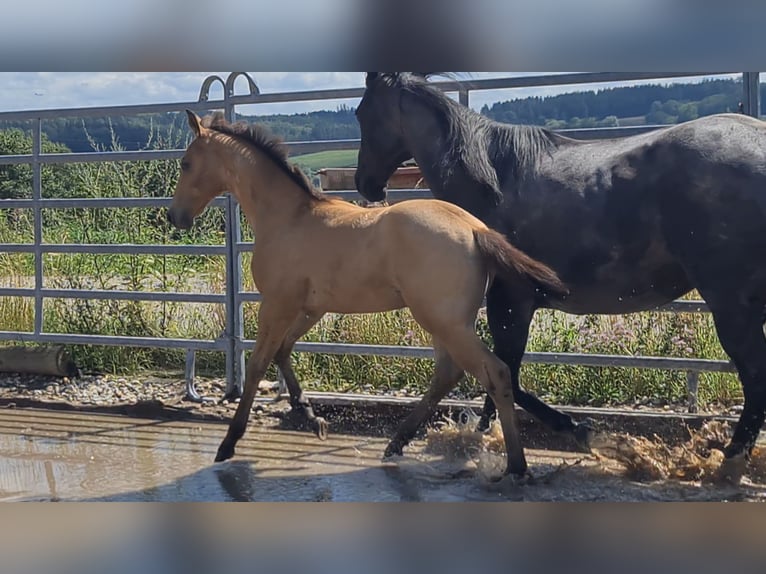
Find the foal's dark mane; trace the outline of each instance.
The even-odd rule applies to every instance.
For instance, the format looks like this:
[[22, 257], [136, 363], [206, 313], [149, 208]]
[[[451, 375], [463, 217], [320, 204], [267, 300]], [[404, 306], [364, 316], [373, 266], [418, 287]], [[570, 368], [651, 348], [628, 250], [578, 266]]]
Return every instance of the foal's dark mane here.
[[313, 186], [308, 178], [300, 168], [288, 160], [288, 149], [282, 139], [275, 135], [266, 126], [255, 124], [249, 124], [243, 121], [232, 123], [227, 122], [223, 114], [219, 112], [207, 117], [202, 120], [202, 125], [217, 132], [240, 139], [254, 146], [267, 156], [289, 176], [298, 186], [314, 199], [322, 201], [329, 198]]
[[415, 74], [411, 73], [386, 73], [381, 78], [390, 85], [396, 85], [415, 95], [437, 113], [447, 132], [448, 157], [453, 161], [462, 164], [469, 173], [499, 190], [503, 182], [497, 179], [509, 175], [521, 179], [535, 168], [540, 157], [548, 153], [557, 146], [561, 138], [552, 132], [538, 126], [514, 125], [494, 121], [454, 101], [440, 89], [428, 83], [428, 78], [434, 75], [446, 75], [438, 73]]

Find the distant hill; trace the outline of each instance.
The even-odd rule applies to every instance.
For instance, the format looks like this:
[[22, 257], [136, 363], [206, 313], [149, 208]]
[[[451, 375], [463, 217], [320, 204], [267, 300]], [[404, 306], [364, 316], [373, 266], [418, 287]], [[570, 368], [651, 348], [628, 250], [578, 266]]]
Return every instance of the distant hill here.
[[[714, 79], [696, 83], [664, 85], [658, 84], [610, 88], [542, 97], [531, 97], [495, 103], [482, 109], [481, 113], [495, 120], [512, 123], [542, 125], [553, 129], [602, 126], [637, 125], [644, 123], [671, 123], [719, 112], [736, 111], [742, 94], [741, 82], [737, 80]], [[43, 130], [51, 142], [62, 144], [74, 152], [90, 151], [95, 147], [111, 148], [113, 142], [128, 150], [156, 147], [182, 147], [188, 135], [185, 113], [167, 113], [131, 117], [45, 120]], [[353, 108], [342, 106], [334, 110], [305, 113], [238, 117], [264, 123], [287, 141], [349, 139], [361, 136]], [[0, 129], [15, 127], [29, 129], [24, 122], [2, 122]], [[766, 85], [761, 84], [762, 99], [766, 101]]]
[[[742, 97], [742, 81], [725, 79], [713, 79], [695, 83], [662, 85], [657, 84], [609, 88], [600, 90], [571, 93], [545, 97], [533, 97], [496, 103], [490, 106], [484, 106], [481, 112], [491, 118], [502, 122], [548, 126], [553, 129], [626, 125], [636, 125], [640, 123], [658, 124], [670, 124], [716, 113], [736, 112]], [[766, 97], [766, 84], [761, 84], [761, 98]], [[620, 118], [626, 118], [624, 125]]]

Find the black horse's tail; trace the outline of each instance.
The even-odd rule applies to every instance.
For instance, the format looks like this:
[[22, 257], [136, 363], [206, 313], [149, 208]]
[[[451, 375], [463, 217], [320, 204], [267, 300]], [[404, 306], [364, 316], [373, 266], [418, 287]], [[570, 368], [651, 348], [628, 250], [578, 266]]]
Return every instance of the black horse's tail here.
[[494, 273], [503, 277], [513, 285], [517, 285], [520, 282], [530, 282], [545, 293], [552, 296], [561, 297], [567, 295], [569, 291], [554, 271], [544, 264], [532, 258], [522, 251], [510, 244], [502, 234], [490, 229], [475, 229], [473, 233], [478, 248]]

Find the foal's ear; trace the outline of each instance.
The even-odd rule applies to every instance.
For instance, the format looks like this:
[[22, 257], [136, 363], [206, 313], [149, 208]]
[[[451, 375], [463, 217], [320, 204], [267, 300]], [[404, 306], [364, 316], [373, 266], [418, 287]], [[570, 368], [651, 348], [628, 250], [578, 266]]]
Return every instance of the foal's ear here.
[[366, 75], [366, 86], [369, 88], [377, 77], [378, 77], [379, 72], [367, 72]]
[[199, 137], [202, 130], [201, 119], [195, 113], [188, 109], [186, 109], [188, 120], [189, 125], [193, 132], [195, 137]]

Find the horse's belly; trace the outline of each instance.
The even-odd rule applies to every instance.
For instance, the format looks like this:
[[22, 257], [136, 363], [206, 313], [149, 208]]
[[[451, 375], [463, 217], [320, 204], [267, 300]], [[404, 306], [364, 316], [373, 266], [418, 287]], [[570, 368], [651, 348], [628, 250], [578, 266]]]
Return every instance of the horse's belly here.
[[597, 281], [582, 282], [574, 281], [566, 283], [571, 293], [562, 301], [553, 300], [549, 301], [551, 307], [574, 314], [623, 314], [651, 310], [660, 307], [689, 292], [693, 287], [680, 266], [669, 264], [651, 270], [627, 269], [623, 267], [603, 273]]
[[678, 289], [674, 294], [653, 292], [646, 292], [638, 294], [633, 294], [624, 291], [598, 290], [588, 289], [581, 292], [574, 288], [565, 300], [557, 300], [547, 301], [546, 307], [574, 314], [623, 314], [653, 310], [669, 303], [688, 292], [691, 289]]

